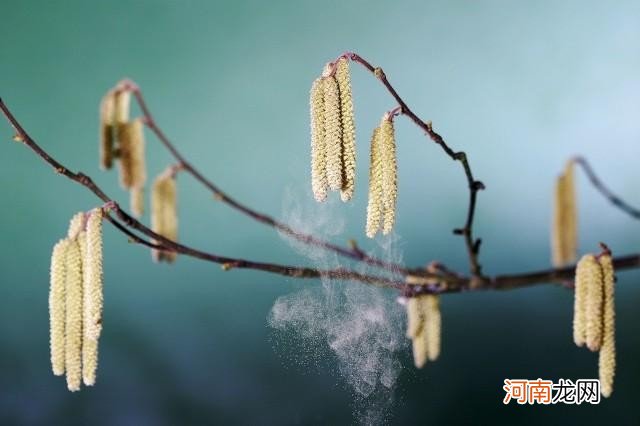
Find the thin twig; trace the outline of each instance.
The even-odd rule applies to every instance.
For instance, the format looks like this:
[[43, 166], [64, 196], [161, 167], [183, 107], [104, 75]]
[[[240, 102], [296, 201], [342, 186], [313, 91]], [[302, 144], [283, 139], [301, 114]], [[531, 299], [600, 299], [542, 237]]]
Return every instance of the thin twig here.
[[588, 161], [583, 157], [578, 156], [573, 158], [573, 161], [577, 164], [582, 167], [587, 177], [595, 188], [612, 204], [632, 217], [636, 219], [640, 219], [640, 211], [627, 203], [608, 189], [597, 176]]
[[373, 66], [366, 60], [357, 54], [352, 52], [347, 52], [340, 56], [350, 59], [361, 65], [378, 78], [387, 90], [393, 97], [398, 104], [402, 114], [408, 117], [431, 138], [434, 142], [438, 144], [450, 158], [461, 163], [463, 167], [468, 184], [469, 192], [469, 201], [466, 220], [463, 227], [455, 229], [453, 233], [464, 236], [470, 266], [471, 274], [476, 278], [482, 278], [482, 268], [478, 258], [481, 241], [481, 239], [474, 239], [473, 232], [473, 225], [476, 207], [477, 192], [485, 188], [484, 184], [474, 178], [467, 156], [465, 152], [452, 150], [440, 135], [434, 131], [431, 123], [421, 120], [407, 105], [388, 80], [382, 68]]
[[320, 239], [314, 236], [292, 228], [288, 225], [243, 204], [230, 196], [208, 179], [181, 154], [158, 125], [146, 103], [142, 92], [138, 86], [134, 84], [130, 88], [144, 116], [144, 122], [166, 148], [182, 166], [184, 171], [190, 174], [199, 182], [212, 192], [215, 199], [224, 203], [253, 219], [261, 223], [268, 225], [293, 238], [306, 244], [332, 251], [340, 255], [378, 267], [383, 268], [391, 272], [406, 275], [414, 272], [401, 265], [385, 261], [369, 255], [363, 251], [346, 248]]

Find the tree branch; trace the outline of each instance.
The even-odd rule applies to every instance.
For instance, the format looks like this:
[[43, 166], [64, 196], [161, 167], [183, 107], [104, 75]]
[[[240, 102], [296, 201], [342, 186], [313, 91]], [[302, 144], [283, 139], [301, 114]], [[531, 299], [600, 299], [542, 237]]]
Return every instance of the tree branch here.
[[437, 143], [452, 160], [458, 161], [462, 164], [468, 184], [469, 192], [469, 201], [466, 220], [464, 226], [453, 230], [456, 235], [463, 235], [469, 260], [471, 274], [476, 278], [482, 278], [482, 268], [478, 258], [481, 241], [481, 239], [474, 239], [473, 232], [473, 225], [476, 207], [477, 191], [485, 189], [484, 184], [474, 178], [466, 153], [461, 151], [457, 152], [450, 148], [441, 136], [433, 130], [431, 122], [426, 122], [420, 119], [407, 105], [388, 80], [382, 68], [373, 66], [365, 59], [353, 52], [346, 52], [341, 56], [352, 60], [361, 65], [374, 75], [383, 85], [399, 105], [400, 113], [406, 116], [429, 136], [433, 142]]
[[600, 181], [587, 160], [583, 157], [578, 156], [573, 158], [573, 161], [580, 166], [581, 166], [590, 182], [609, 202], [635, 219], [640, 219], [640, 210], [637, 209], [631, 206], [613, 193]]

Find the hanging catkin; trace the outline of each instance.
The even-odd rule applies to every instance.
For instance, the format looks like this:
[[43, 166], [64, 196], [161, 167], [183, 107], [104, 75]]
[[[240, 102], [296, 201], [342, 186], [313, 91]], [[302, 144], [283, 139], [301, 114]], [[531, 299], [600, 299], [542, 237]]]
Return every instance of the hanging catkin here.
[[69, 391], [76, 391], [80, 389], [82, 373], [81, 357], [82, 343], [83, 298], [82, 293], [82, 262], [79, 242], [75, 239], [69, 241], [65, 259], [65, 315], [66, 319], [65, 328], [65, 363], [67, 384]]
[[343, 183], [341, 191], [341, 198], [343, 202], [349, 201], [354, 195], [355, 185], [356, 150], [355, 141], [355, 124], [349, 65], [349, 61], [345, 58], [340, 58], [336, 64], [336, 71], [335, 76], [338, 83], [340, 100], [342, 132], [342, 143]]
[[379, 229], [382, 215], [383, 201], [383, 173], [382, 144], [380, 128], [375, 128], [371, 139], [370, 156], [369, 185], [369, 189], [366, 224], [366, 234], [369, 238], [373, 238]]
[[65, 271], [66, 253], [68, 244], [68, 240], [61, 240], [54, 246], [51, 259], [50, 273], [49, 313], [50, 317], [50, 342], [51, 362], [53, 374], [58, 376], [65, 373], [65, 323], [66, 319], [65, 308], [66, 302], [65, 297]]
[[141, 187], [134, 187], [130, 189], [130, 201], [131, 211], [135, 217], [140, 218], [144, 213], [144, 189]]
[[586, 329], [586, 345], [591, 351], [595, 351], [599, 350], [602, 342], [603, 316], [603, 272], [600, 265], [594, 256], [590, 256], [585, 260], [588, 262], [587, 266], [586, 281], [585, 283], [587, 288], [586, 295], [585, 309]]
[[[153, 184], [151, 204], [151, 222], [153, 231], [173, 241], [177, 241], [178, 235], [177, 204], [177, 192], [174, 169], [170, 167], [157, 177]], [[173, 262], [177, 256], [175, 252], [171, 252], [153, 249], [152, 256], [155, 262], [162, 261]]]
[[425, 312], [424, 316], [425, 318], [425, 331], [427, 338], [427, 356], [430, 361], [436, 360], [439, 356], [441, 348], [441, 316], [439, 296], [435, 295], [425, 295], [423, 305]]
[[392, 118], [389, 114], [385, 114], [381, 121], [380, 128], [382, 153], [383, 171], [382, 187], [383, 191], [383, 206], [384, 210], [383, 219], [383, 234], [388, 234], [392, 229], [395, 222], [396, 203], [397, 195], [397, 165], [396, 154], [395, 133]]
[[324, 128], [324, 79], [318, 78], [313, 82], [310, 94], [311, 138], [311, 160], [312, 188], [315, 200], [321, 202], [327, 198], [328, 186], [326, 164], [325, 129]]
[[102, 99], [100, 107], [100, 167], [104, 170], [111, 169], [113, 163], [115, 135], [115, 94], [111, 89]]
[[555, 267], [560, 267], [572, 262], [576, 259], [577, 245], [577, 211], [574, 170], [574, 162], [569, 160], [561, 176], [557, 178], [554, 196], [554, 207], [551, 244], [552, 248], [552, 261]]
[[324, 117], [326, 164], [326, 170], [329, 188], [335, 191], [342, 189], [342, 175], [343, 171], [342, 154], [342, 128], [340, 112], [340, 99], [338, 83], [335, 77], [330, 74], [324, 78], [324, 103], [325, 113]]
[[[83, 318], [82, 371], [84, 384], [90, 386], [95, 384], [98, 361], [98, 341], [102, 327], [103, 293], [102, 242], [102, 209], [97, 208], [91, 211], [87, 220], [85, 240], [85, 255], [83, 255]], [[82, 245], [82, 233], [78, 240]]]
[[123, 189], [143, 188], [146, 178], [145, 155], [145, 145], [142, 119], [135, 119], [134, 121], [118, 124], [120, 166], [120, 182]]
[[117, 124], [123, 124], [129, 122], [130, 110], [131, 93], [128, 89], [124, 88], [122, 82], [117, 85], [117, 87], [115, 90], [115, 103], [114, 107], [115, 119]]
[[603, 272], [604, 299], [603, 308], [603, 329], [602, 344], [599, 355], [599, 377], [601, 385], [601, 392], [604, 397], [609, 397], [613, 390], [613, 386], [616, 364], [615, 335], [615, 306], [614, 299], [615, 275], [612, 260], [610, 254], [605, 254], [600, 257], [599, 262]]
[[595, 260], [593, 255], [588, 254], [583, 256], [577, 265], [574, 283], [574, 306], [573, 329], [573, 338], [576, 345], [580, 347], [584, 345], [586, 341], [586, 307], [588, 287], [587, 283], [589, 279], [590, 271]]

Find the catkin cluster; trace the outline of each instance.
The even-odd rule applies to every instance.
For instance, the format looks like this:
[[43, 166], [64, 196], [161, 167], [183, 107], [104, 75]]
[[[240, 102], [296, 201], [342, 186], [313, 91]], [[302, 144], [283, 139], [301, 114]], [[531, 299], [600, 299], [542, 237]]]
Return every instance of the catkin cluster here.
[[78, 391], [82, 382], [89, 387], [95, 384], [98, 359], [98, 342], [102, 327], [103, 293], [102, 246], [102, 209], [95, 209], [88, 213], [81, 212], [72, 217], [66, 237], [55, 244], [51, 259], [49, 305], [50, 321], [50, 344], [52, 368], [54, 375], [66, 374], [67, 387], [71, 391]]
[[608, 252], [597, 257], [591, 254], [584, 255], [577, 264], [575, 279], [573, 333], [574, 341], [578, 347], [586, 345], [591, 351], [599, 351], [599, 373], [602, 395], [608, 397], [612, 393], [616, 362], [615, 355], [615, 320], [614, 291], [615, 275], [611, 256]]
[[[151, 206], [151, 223], [153, 231], [173, 241], [177, 241], [178, 235], [177, 202], [177, 188], [175, 178], [176, 171], [174, 167], [169, 167], [155, 179], [152, 189]], [[152, 249], [152, 258], [157, 262], [163, 261], [168, 262], [173, 262], [176, 258], [177, 254], [174, 252]]]
[[102, 169], [108, 169], [112, 168], [114, 160], [119, 160], [120, 183], [123, 188], [130, 191], [131, 203], [131, 210], [135, 216], [140, 217], [144, 212], [143, 191], [146, 177], [144, 128], [142, 118], [130, 119], [130, 112], [131, 93], [127, 82], [121, 82], [103, 97], [100, 109], [100, 164]]
[[574, 179], [574, 160], [567, 163], [563, 172], [557, 179], [555, 190], [551, 245], [552, 251], [552, 261], [554, 265], [558, 267], [563, 266], [575, 261], [577, 249], [577, 212], [576, 193]]
[[[407, 329], [406, 334], [412, 341], [413, 354], [415, 366], [420, 369], [426, 364], [427, 360], [433, 361], [437, 359], [440, 353], [441, 345], [441, 327], [442, 321], [440, 307], [439, 296], [430, 294], [424, 294], [418, 296], [409, 298], [406, 305], [407, 315]], [[408, 277], [407, 283], [412, 284], [412, 277]]]
[[386, 113], [382, 118], [380, 125], [374, 130], [371, 141], [369, 181], [369, 192], [366, 223], [366, 235], [371, 239], [382, 228], [383, 234], [388, 234], [392, 229], [395, 222], [395, 215], [397, 195], [397, 167], [395, 133], [392, 115]]
[[344, 57], [333, 63], [327, 64], [321, 76], [313, 82], [310, 95], [311, 135], [311, 164], [312, 188], [316, 201], [321, 202], [325, 200], [329, 190], [340, 191], [341, 200], [345, 202], [351, 200], [355, 187], [355, 167], [356, 163], [355, 142], [355, 128], [349, 66], [348, 60]]

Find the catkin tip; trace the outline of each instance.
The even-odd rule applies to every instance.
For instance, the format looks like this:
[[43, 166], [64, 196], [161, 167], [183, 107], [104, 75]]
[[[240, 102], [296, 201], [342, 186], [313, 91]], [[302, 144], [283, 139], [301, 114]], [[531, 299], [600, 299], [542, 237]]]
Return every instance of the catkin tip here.
[[[152, 189], [151, 210], [151, 223], [153, 231], [173, 241], [177, 241], [178, 237], [177, 196], [177, 189], [173, 169], [170, 167], [157, 177], [154, 182]], [[152, 249], [152, 259], [157, 262], [164, 261], [171, 263], [176, 259], [177, 255], [175, 252], [161, 251]]]

